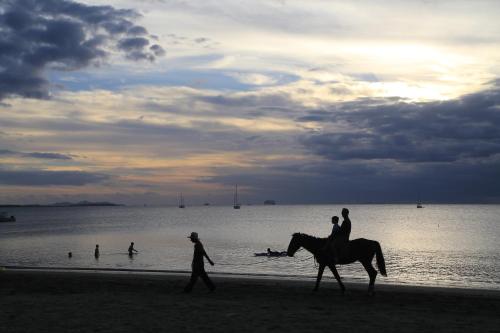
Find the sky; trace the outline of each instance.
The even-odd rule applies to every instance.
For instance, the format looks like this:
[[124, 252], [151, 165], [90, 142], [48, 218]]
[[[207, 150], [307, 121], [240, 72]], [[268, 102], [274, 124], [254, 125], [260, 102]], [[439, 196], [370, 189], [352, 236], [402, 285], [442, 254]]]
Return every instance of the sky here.
[[358, 0], [203, 0], [110, 0], [0, 0], [0, 204], [25, 204], [88, 200], [138, 205], [175, 205], [181, 192], [187, 205], [212, 204], [231, 205], [236, 183], [242, 204], [259, 204], [270, 198], [281, 204], [378, 203], [500, 203], [500, 2], [495, 0], [394, 0], [380, 1]]

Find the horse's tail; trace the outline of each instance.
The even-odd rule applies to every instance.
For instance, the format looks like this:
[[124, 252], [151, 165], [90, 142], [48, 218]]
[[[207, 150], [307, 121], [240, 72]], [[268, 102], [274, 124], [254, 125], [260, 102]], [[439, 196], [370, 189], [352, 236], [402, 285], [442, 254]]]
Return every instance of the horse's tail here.
[[387, 276], [385, 261], [380, 244], [377, 241], [376, 243], [376, 256], [377, 266], [379, 270], [379, 271], [383, 276]]

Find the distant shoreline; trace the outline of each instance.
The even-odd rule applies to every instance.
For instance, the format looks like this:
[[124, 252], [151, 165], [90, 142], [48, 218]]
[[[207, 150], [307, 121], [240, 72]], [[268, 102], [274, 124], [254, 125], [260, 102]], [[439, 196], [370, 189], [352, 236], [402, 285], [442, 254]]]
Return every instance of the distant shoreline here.
[[46, 204], [0, 204], [0, 208], [14, 208], [37, 207], [91, 207], [102, 206], [106, 207], [111, 206], [124, 206], [126, 205], [107, 202], [79, 202], [75, 203], [67, 202], [60, 202], [62, 203]]
[[[90, 202], [86, 203], [65, 203], [43, 204], [0, 204], [0, 208], [28, 208], [49, 207], [53, 208], [66, 207], [123, 207], [146, 208], [176, 208], [179, 206], [175, 204], [163, 205], [145, 204], [121, 204], [106, 202]], [[255, 206], [258, 207], [297, 206], [345, 206], [368, 205], [409, 205], [416, 206], [416, 202], [401, 202], [385, 203], [364, 202], [360, 203], [283, 203], [271, 205], [272, 204], [254, 203], [242, 204], [242, 206], [249, 207]], [[500, 205], [500, 203], [452, 203], [442, 202], [432, 203], [430, 202], [422, 204], [424, 209], [428, 206], [443, 205], [476, 205], [493, 206]], [[212, 204], [208, 205], [204, 204], [192, 204], [186, 208], [195, 207], [232, 207], [232, 204]]]

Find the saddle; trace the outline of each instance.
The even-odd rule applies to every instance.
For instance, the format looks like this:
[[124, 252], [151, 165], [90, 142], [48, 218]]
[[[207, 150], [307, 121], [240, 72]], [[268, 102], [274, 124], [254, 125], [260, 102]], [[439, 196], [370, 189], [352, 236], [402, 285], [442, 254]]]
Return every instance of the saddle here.
[[349, 257], [349, 243], [348, 241], [346, 242], [338, 242], [337, 241], [335, 250], [336, 250], [339, 263], [347, 262]]
[[344, 241], [339, 239], [337, 239], [332, 242], [331, 242], [329, 246], [326, 250], [325, 256], [330, 260], [333, 259], [333, 261], [337, 264], [342, 263], [348, 261], [349, 255], [349, 242]]

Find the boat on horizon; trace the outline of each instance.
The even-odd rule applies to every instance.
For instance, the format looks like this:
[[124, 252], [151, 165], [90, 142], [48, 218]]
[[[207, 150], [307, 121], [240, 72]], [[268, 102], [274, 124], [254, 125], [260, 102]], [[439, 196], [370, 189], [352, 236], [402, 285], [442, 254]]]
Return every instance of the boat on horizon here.
[[238, 201], [238, 189], [236, 184], [235, 186], [235, 190], [234, 197], [233, 208], [236, 209], [240, 209], [241, 206], [239, 202]]
[[7, 212], [0, 212], [0, 222], [15, 222], [16, 220], [15, 216], [8, 216]]
[[179, 203], [178, 208], [185, 208], [184, 199], [182, 194], [181, 192], [179, 199]]

